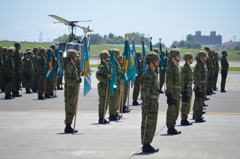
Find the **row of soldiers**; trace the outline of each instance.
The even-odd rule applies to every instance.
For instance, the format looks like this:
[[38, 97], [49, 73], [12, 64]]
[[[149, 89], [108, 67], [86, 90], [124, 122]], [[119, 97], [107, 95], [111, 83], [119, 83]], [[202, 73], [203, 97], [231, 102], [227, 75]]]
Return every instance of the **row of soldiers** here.
[[[21, 43], [16, 42], [13, 47], [8, 48], [0, 46], [0, 76], [1, 74], [0, 81], [1, 91], [5, 92], [5, 99], [12, 99], [16, 97], [20, 97], [23, 96], [19, 94], [19, 90], [21, 90], [21, 87], [25, 87], [27, 94], [32, 93], [38, 93], [38, 99], [41, 100], [48, 98], [56, 97], [55, 85], [57, 85], [57, 89], [62, 90], [62, 76], [56, 80], [56, 70], [52, 67], [54, 74], [53, 81], [47, 78], [45, 73], [46, 69], [46, 65], [47, 61], [46, 62], [47, 51], [51, 52], [51, 62], [54, 63], [55, 58], [55, 54], [56, 45], [52, 44], [48, 50], [42, 47], [35, 47], [32, 51], [29, 47], [23, 55], [20, 51], [21, 47]], [[64, 53], [60, 51], [61, 61], [62, 65], [64, 65], [62, 58]]]
[[[160, 150], [150, 145], [154, 136], [156, 127], [158, 110], [158, 104], [159, 94], [163, 93], [162, 88], [165, 81], [166, 81], [166, 89], [165, 93], [167, 97], [168, 111], [167, 109], [166, 124], [168, 129], [167, 134], [179, 134], [182, 132], [175, 129], [176, 121], [181, 110], [181, 124], [182, 125], [192, 125], [192, 123], [187, 120], [191, 105], [192, 94], [193, 90], [195, 93], [195, 97], [193, 109], [193, 119], [197, 122], [205, 122], [203, 115], [204, 114], [203, 110], [207, 105], [203, 102], [210, 99], [205, 96], [213, 94], [213, 91], [218, 91], [216, 86], [218, 75], [219, 66], [218, 63], [218, 54], [211, 51], [209, 47], [204, 47], [204, 49], [200, 50], [195, 58], [196, 60], [196, 64], [193, 72], [190, 66], [193, 63], [194, 57], [192, 53], [186, 53], [183, 58], [186, 61], [180, 72], [178, 65], [181, 53], [177, 48], [170, 51], [168, 62], [168, 67], [164, 67], [164, 72], [160, 75], [160, 84], [158, 79], [159, 55], [159, 50], [156, 49], [145, 56], [145, 60], [148, 67], [145, 73], [143, 75], [143, 63], [141, 60], [141, 53], [137, 51], [136, 56], [138, 60], [138, 70], [139, 74], [136, 79], [133, 91], [133, 105], [140, 105], [137, 101], [140, 90], [141, 88], [142, 110], [142, 121], [141, 128], [142, 152], [156, 152]], [[106, 111], [109, 105], [109, 120], [112, 121], [120, 120], [119, 113], [122, 113], [120, 107], [123, 107], [126, 102], [126, 97], [123, 102], [119, 101], [121, 97], [121, 93], [122, 65], [122, 56], [118, 49], [113, 49], [115, 61], [116, 61], [116, 69], [118, 80], [118, 85], [114, 90], [114, 94], [108, 93], [108, 85], [111, 77], [108, 73], [109, 67], [109, 51], [107, 50], [102, 51], [99, 56], [101, 60], [101, 62], [96, 73], [96, 77], [99, 81], [98, 85], [99, 103], [99, 123], [103, 124], [110, 123], [105, 118]], [[222, 72], [221, 92], [225, 92], [225, 85], [228, 67], [227, 56], [227, 51], [222, 51], [222, 58], [221, 60]], [[129, 85], [127, 84], [124, 90], [124, 96], [128, 96]], [[192, 88], [192, 83], [195, 86]], [[181, 109], [180, 108], [180, 102], [181, 104]]]

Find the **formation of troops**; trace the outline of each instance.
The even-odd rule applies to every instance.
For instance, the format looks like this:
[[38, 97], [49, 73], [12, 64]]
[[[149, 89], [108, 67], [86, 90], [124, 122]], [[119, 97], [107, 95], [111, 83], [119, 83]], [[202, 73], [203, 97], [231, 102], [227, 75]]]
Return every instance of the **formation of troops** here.
[[[159, 94], [164, 93], [167, 97], [167, 102], [168, 106], [166, 118], [167, 134], [179, 134], [182, 132], [175, 129], [176, 121], [181, 110], [181, 125], [193, 125], [188, 121], [188, 117], [191, 107], [192, 94], [195, 93], [195, 97], [193, 107], [193, 119], [197, 122], [205, 122], [204, 115], [205, 100], [209, 100], [206, 95], [213, 95], [218, 89], [216, 86], [219, 70], [218, 53], [213, 52], [209, 47], [205, 47], [197, 52], [196, 58], [192, 53], [185, 53], [183, 56], [185, 63], [180, 70], [178, 64], [182, 56], [179, 50], [175, 48], [171, 50], [167, 58], [163, 51], [164, 59], [167, 64], [163, 66], [162, 74], [158, 73], [160, 58], [158, 49], [149, 52], [143, 57], [142, 52], [136, 51], [138, 74], [134, 83], [132, 98], [132, 105], [141, 105], [138, 103], [139, 95], [142, 102], [142, 119], [141, 130], [142, 152], [156, 152], [160, 150], [151, 146], [152, 141], [155, 133], [158, 115], [158, 106]], [[5, 93], [5, 99], [12, 99], [16, 97], [21, 97], [18, 91], [25, 87], [27, 93], [38, 93], [38, 99], [42, 100], [56, 96], [53, 90], [62, 89], [62, 78], [56, 78], [56, 70], [52, 68], [55, 72], [53, 81], [48, 79], [45, 74], [46, 64], [47, 49], [41, 47], [37, 47], [33, 49], [27, 49], [25, 54], [20, 54], [21, 44], [17, 41], [13, 47], [8, 48], [4, 47], [0, 47], [0, 81], [1, 91]], [[96, 72], [96, 77], [99, 82], [97, 86], [99, 98], [98, 113], [99, 119], [98, 124], [106, 124], [112, 121], [117, 121], [121, 119], [122, 113], [126, 113], [130, 112], [129, 108], [126, 103], [129, 96], [130, 83], [128, 81], [124, 88], [122, 85], [123, 67], [123, 56], [119, 49], [103, 50], [99, 56], [101, 62]], [[64, 67], [65, 75], [65, 89], [64, 93], [65, 101], [65, 133], [74, 133], [78, 131], [71, 127], [76, 110], [81, 79], [79, 52], [72, 50], [67, 50], [67, 58], [68, 64]], [[113, 52], [116, 68], [117, 84], [112, 95], [109, 91], [109, 82], [112, 77], [109, 73], [110, 52]], [[227, 58], [227, 51], [222, 51], [221, 66], [221, 72], [222, 78], [220, 91], [226, 93], [225, 86], [229, 66]], [[52, 44], [49, 49], [51, 53], [51, 57], [52, 63], [55, 59], [54, 54], [57, 45]], [[196, 63], [193, 71], [190, 66], [193, 62], [195, 58]], [[143, 71], [144, 62], [149, 67]], [[109, 122], [106, 118], [107, 108], [109, 115]], [[62, 58], [62, 51], [60, 53]]]

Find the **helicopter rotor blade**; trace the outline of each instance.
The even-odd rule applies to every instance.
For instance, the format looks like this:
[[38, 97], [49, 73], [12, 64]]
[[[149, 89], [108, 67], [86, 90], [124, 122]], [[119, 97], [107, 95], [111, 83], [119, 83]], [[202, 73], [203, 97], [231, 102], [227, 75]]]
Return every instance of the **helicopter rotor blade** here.
[[88, 28], [80, 26], [77, 26], [80, 28], [84, 30], [85, 31], [90, 32], [94, 32], [94, 31]]
[[70, 25], [70, 22], [68, 21], [67, 20], [55, 15], [48, 15], [51, 17], [67, 25]]

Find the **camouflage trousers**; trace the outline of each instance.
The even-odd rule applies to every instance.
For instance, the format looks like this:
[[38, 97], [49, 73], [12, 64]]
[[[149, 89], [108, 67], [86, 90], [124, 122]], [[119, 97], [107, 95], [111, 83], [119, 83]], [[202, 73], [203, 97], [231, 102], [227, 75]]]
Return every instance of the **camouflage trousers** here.
[[38, 77], [36, 76], [38, 76], [36, 72], [37, 71], [36, 69], [34, 75], [33, 73], [32, 82], [32, 87], [31, 85], [32, 90], [38, 90]]
[[143, 99], [142, 104], [142, 115], [141, 132], [141, 139], [142, 145], [147, 144], [153, 143], [152, 142], [155, 132], [157, 123], [158, 111], [158, 100], [156, 99]]
[[46, 90], [45, 94], [48, 95], [51, 93], [53, 93], [53, 81], [52, 81], [48, 78], [47, 77], [46, 86]]
[[[104, 108], [106, 99], [106, 95], [107, 85], [109, 83], [99, 82], [98, 85], [98, 89], [99, 101], [98, 108], [99, 118], [105, 118], [106, 111], [108, 108], [108, 100], [106, 103], [106, 107], [104, 112]], [[109, 91], [108, 93], [110, 93]]]
[[187, 120], [188, 119], [188, 115], [190, 111], [191, 103], [192, 96], [192, 92], [188, 92], [187, 95], [187, 99], [186, 100], [182, 99], [181, 112], [181, 119], [183, 120]]
[[160, 76], [160, 89], [161, 91], [164, 84], [165, 80], [166, 69], [164, 69], [163, 68], [162, 73]]
[[205, 94], [204, 94], [200, 96], [195, 92], [195, 97], [193, 109], [193, 116], [195, 116], [195, 119], [200, 119], [202, 116], [203, 107], [205, 99]]
[[26, 83], [25, 88], [28, 89], [32, 88], [32, 76], [31, 79], [29, 79], [25, 78]]
[[2, 91], [5, 91], [5, 87], [6, 83], [5, 78], [5, 72], [3, 70], [2, 75], [0, 78], [2, 79], [1, 85], [0, 86]]
[[14, 84], [14, 80], [13, 79], [10, 81], [6, 81], [5, 89], [5, 93], [6, 95], [11, 94], [12, 91], [13, 93]]
[[141, 84], [141, 79], [137, 77], [134, 83], [133, 96], [132, 95], [133, 100], [137, 100], [139, 95]]
[[[110, 91], [109, 93], [109, 97], [108, 95], [109, 101], [108, 99], [109, 103], [109, 114], [112, 115], [116, 115], [117, 109], [118, 111], [119, 103], [120, 98], [119, 100], [120, 88], [120, 86], [118, 86], [114, 89], [114, 93], [113, 95]], [[119, 79], [117, 82], [120, 83]]]
[[167, 97], [167, 100], [172, 102], [168, 103], [168, 107], [167, 111], [166, 122], [167, 128], [173, 128], [175, 127], [177, 118], [178, 118], [180, 105], [180, 98], [179, 98], [175, 100], [171, 99], [173, 98]]
[[78, 84], [74, 85], [68, 85], [64, 92], [65, 102], [65, 124], [70, 125], [72, 124], [72, 121], [75, 114], [76, 104], [77, 100], [78, 88]]
[[21, 79], [20, 76], [21, 78], [21, 73], [20, 73], [17, 71], [15, 71], [14, 85], [14, 91], [19, 91], [21, 83]]
[[207, 82], [207, 91], [211, 90], [212, 88], [213, 90], [215, 79], [215, 74], [214, 69], [210, 69], [208, 70], [207, 79], [208, 77]]
[[221, 84], [221, 91], [224, 90], [225, 90], [225, 86], [227, 77], [228, 71], [221, 71], [221, 77], [222, 75]]
[[43, 73], [42, 75], [38, 75], [38, 96], [43, 96], [43, 94], [45, 90], [46, 84], [46, 79], [47, 81], [46, 77], [47, 78]]
[[126, 102], [127, 102], [127, 98], [129, 94], [130, 84], [129, 80], [126, 84], [126, 86], [124, 88], [124, 94], [123, 103], [121, 102], [122, 103], [121, 106], [127, 105]]

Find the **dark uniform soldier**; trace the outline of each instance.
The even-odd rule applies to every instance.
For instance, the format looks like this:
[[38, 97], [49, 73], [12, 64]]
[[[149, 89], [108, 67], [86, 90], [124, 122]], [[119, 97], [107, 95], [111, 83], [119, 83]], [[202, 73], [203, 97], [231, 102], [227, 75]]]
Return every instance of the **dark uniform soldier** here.
[[2, 59], [3, 63], [2, 76], [1, 75], [2, 81], [1, 89], [4, 93], [5, 89], [6, 82], [5, 77], [5, 64], [8, 56], [7, 55], [7, 47], [3, 47], [2, 50]]
[[169, 54], [169, 66], [166, 72], [166, 92], [168, 107], [167, 111], [166, 124], [168, 129], [167, 133], [170, 134], [178, 134], [182, 132], [175, 129], [175, 128], [177, 117], [178, 119], [180, 105], [181, 85], [181, 79], [179, 69], [177, 65], [180, 60], [180, 51], [177, 49], [172, 49]]
[[[57, 83], [56, 84], [57, 80], [56, 82], [57, 77], [56, 79], [57, 74], [57, 70], [53, 67], [53, 80], [51, 84], [52, 85], [52, 89], [51, 90], [50, 95], [54, 97], [58, 97], [56, 96], [58, 95], [54, 94], [54, 90], [57, 88], [55, 87]], [[54, 44], [52, 44], [51, 46], [50, 44], [50, 48], [52, 49], [51, 55], [53, 66], [54, 66], [55, 62], [56, 63], [55, 51], [57, 48], [58, 47]]]
[[[53, 90], [54, 92], [53, 87], [53, 81], [51, 81], [48, 77], [46, 83], [45, 97], [48, 98], [52, 98], [53, 96]], [[51, 54], [54, 54], [53, 50], [51, 48], [47, 49], [50, 50]], [[51, 57], [50, 55], [51, 61], [54, 61], [52, 59], [52, 55]]]
[[165, 82], [166, 71], [167, 67], [166, 65], [167, 63], [167, 59], [165, 51], [164, 50], [162, 51], [163, 55], [163, 65], [162, 74], [160, 76], [160, 93], [164, 93], [162, 90], [162, 88]]
[[[99, 103], [98, 108], [99, 118], [98, 123], [105, 124], [110, 122], [103, 118], [105, 118], [105, 114], [108, 107], [108, 101], [105, 100], [109, 100], [106, 97], [106, 92], [107, 94], [109, 90], [107, 90], [107, 85], [109, 85], [109, 77], [108, 72], [109, 68], [108, 64], [109, 60], [109, 52], [106, 50], [105, 50], [100, 53], [99, 57], [101, 60], [101, 62], [96, 73], [96, 78], [99, 80], [98, 87]], [[106, 108], [105, 105], [105, 101], [106, 103]]]
[[225, 88], [226, 79], [227, 77], [229, 64], [227, 58], [228, 54], [227, 51], [223, 50], [225, 51], [222, 51], [221, 66], [222, 67], [221, 72], [222, 77], [221, 84], [221, 92], [222, 92], [226, 93]]
[[206, 85], [207, 81], [207, 76], [206, 69], [204, 65], [204, 64], [207, 60], [207, 55], [205, 51], [204, 50], [200, 50], [197, 55], [196, 58], [197, 63], [196, 64], [194, 68], [194, 87], [195, 97], [193, 109], [194, 112], [193, 112], [195, 120], [195, 122], [205, 122], [205, 120], [203, 120], [202, 113], [204, 103], [205, 95], [207, 87]]
[[218, 57], [218, 53], [216, 53], [214, 54], [215, 58], [214, 59], [216, 64], [215, 73], [215, 78], [214, 89], [212, 90], [217, 91], [218, 90], [217, 86], [215, 85], [217, 85], [217, 81], [219, 72], [219, 66]]
[[212, 57], [212, 53], [209, 47], [205, 47], [203, 48], [207, 51], [208, 55], [207, 61], [206, 65], [207, 63], [207, 90], [206, 94], [209, 95], [215, 94], [212, 90], [214, 79], [213, 80], [214, 72], [214, 64], [211, 57]]
[[4, 65], [2, 57], [3, 57], [2, 55], [3, 53], [2, 52], [2, 48], [0, 45], [0, 77], [1, 75], [0, 80], [0, 90], [2, 85], [3, 80], [2, 77]]
[[[57, 78], [57, 89], [59, 90], [63, 90], [62, 84], [64, 83], [62, 83], [63, 79], [63, 73], [62, 71], [61, 78]], [[60, 62], [62, 66], [62, 70], [64, 68], [63, 57], [63, 51], [60, 50], [59, 52], [60, 56]]]
[[73, 118], [75, 114], [76, 110], [77, 97], [79, 89], [79, 84], [81, 81], [81, 79], [78, 74], [78, 70], [75, 65], [79, 57], [77, 51], [73, 50], [68, 50], [67, 57], [69, 61], [69, 63], [66, 68], [65, 77], [65, 82], [67, 85], [64, 92], [65, 102], [65, 116], [66, 114], [65, 122], [66, 126], [65, 129], [65, 133], [74, 133], [78, 132], [77, 130], [73, 130], [71, 126]]
[[27, 94], [32, 93], [30, 89], [32, 85], [32, 81], [34, 69], [33, 63], [31, 57], [32, 59], [32, 51], [29, 50], [27, 53], [27, 56], [23, 65], [24, 67], [24, 75], [26, 82], [26, 92]]
[[159, 65], [159, 55], [154, 52], [150, 52], [145, 56], [145, 60], [148, 65], [148, 68], [142, 77], [141, 82], [141, 87], [142, 107], [142, 114], [141, 135], [141, 139], [143, 147], [142, 148], [142, 152], [156, 152], [160, 150], [156, 148], [155, 148], [150, 145], [152, 142], [155, 132], [157, 123], [158, 111], [158, 103], [159, 93], [160, 93], [158, 80], [155, 71]]
[[181, 90], [182, 98], [181, 115], [181, 125], [193, 125], [186, 119], [188, 119], [188, 115], [190, 111], [192, 95], [192, 89], [193, 75], [192, 70], [190, 66], [193, 62], [193, 57], [192, 53], [186, 53], [183, 58], [185, 61], [185, 63], [181, 69]]
[[39, 49], [36, 47], [33, 49], [33, 52], [32, 61], [34, 68], [32, 82], [32, 91], [35, 93], [37, 93], [38, 87], [38, 83], [37, 78], [38, 80], [37, 75], [37, 66], [38, 68], [37, 62]]
[[22, 63], [19, 51], [21, 48], [21, 44], [18, 42], [17, 41], [14, 45], [15, 47], [15, 51], [13, 59], [14, 60], [15, 70], [14, 88], [13, 93], [15, 97], [21, 97], [23, 96], [19, 94], [20, 87], [21, 83], [21, 81], [19, 77], [21, 77], [22, 71]]
[[46, 62], [46, 49], [42, 48], [39, 51], [39, 55], [37, 59], [37, 73], [38, 81], [37, 79], [38, 83], [38, 99], [40, 100], [44, 100], [43, 93], [45, 92], [46, 86], [46, 79], [47, 77], [45, 76]]
[[142, 56], [142, 54], [139, 50], [138, 52], [137, 50], [136, 55], [138, 66], [136, 66], [138, 69], [138, 75], [137, 75], [135, 80], [134, 83], [133, 94], [132, 96], [133, 100], [132, 105], [140, 105], [137, 100], [139, 95], [141, 84], [141, 79], [143, 74], [142, 65], [142, 60], [141, 62]]
[[13, 90], [14, 85], [15, 71], [15, 67], [13, 58], [14, 54], [14, 50], [13, 48], [9, 48], [8, 50], [7, 48], [7, 55], [8, 57], [6, 61], [4, 66], [5, 68], [5, 80], [6, 84], [5, 89], [5, 99], [12, 99], [13, 97], [12, 98], [11, 93]]

